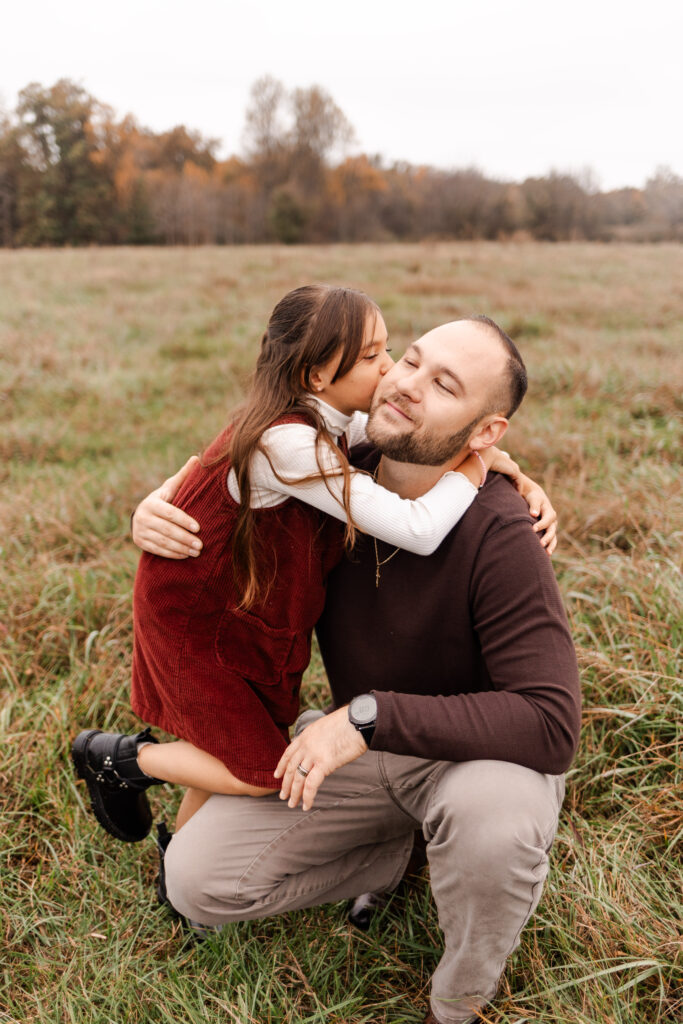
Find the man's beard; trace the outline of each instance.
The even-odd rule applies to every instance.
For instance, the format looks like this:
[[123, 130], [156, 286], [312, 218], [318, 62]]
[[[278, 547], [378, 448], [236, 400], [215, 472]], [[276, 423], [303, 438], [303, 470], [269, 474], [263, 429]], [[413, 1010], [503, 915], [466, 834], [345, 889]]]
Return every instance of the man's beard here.
[[[367, 437], [387, 457], [397, 462], [431, 466], [440, 466], [449, 461], [465, 447], [474, 428], [482, 417], [478, 416], [456, 433], [443, 437], [429, 436], [421, 426], [410, 432], [385, 436], [380, 424], [373, 422], [373, 414], [380, 406], [379, 404], [370, 414], [367, 426]], [[388, 400], [400, 410], [404, 403], [395, 395]]]

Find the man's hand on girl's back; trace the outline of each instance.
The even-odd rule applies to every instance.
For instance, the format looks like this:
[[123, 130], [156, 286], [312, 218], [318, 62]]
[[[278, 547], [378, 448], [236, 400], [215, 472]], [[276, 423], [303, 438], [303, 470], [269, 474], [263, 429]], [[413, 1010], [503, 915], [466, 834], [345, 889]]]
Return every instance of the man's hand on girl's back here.
[[200, 529], [200, 525], [183, 511], [171, 504], [182, 484], [198, 460], [197, 456], [192, 456], [177, 473], [170, 477], [158, 488], [150, 493], [137, 507], [131, 518], [131, 532], [134, 543], [144, 551], [160, 556], [178, 560], [184, 559], [190, 556], [197, 557], [201, 552], [202, 542], [196, 535]]

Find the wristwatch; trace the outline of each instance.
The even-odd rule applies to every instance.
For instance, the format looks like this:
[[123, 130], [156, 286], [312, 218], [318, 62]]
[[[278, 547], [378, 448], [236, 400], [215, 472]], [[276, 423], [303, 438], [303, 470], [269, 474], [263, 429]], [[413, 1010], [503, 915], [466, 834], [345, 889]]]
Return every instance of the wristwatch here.
[[369, 693], [354, 697], [348, 707], [349, 720], [361, 734], [368, 747], [370, 746], [376, 726], [377, 704], [375, 697]]

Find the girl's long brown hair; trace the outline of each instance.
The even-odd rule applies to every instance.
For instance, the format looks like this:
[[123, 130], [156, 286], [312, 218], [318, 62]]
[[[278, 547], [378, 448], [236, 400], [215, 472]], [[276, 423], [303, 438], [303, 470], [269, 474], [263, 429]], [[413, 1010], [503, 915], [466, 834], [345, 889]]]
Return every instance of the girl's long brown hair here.
[[[274, 308], [261, 342], [261, 348], [248, 397], [234, 418], [225, 451], [217, 458], [229, 457], [236, 476], [240, 494], [240, 505], [233, 538], [233, 560], [235, 575], [243, 595], [239, 606], [246, 609], [264, 597], [273, 581], [263, 581], [263, 552], [257, 551], [253, 511], [250, 506], [252, 490], [249, 475], [250, 458], [257, 451], [265, 452], [261, 441], [262, 433], [283, 416], [301, 414], [313, 421], [317, 430], [317, 444], [326, 443], [333, 448], [341, 465], [343, 480], [342, 496], [346, 517], [345, 543], [351, 546], [356, 536], [350, 512], [350, 472], [348, 462], [336, 445], [316, 407], [306, 399], [311, 392], [310, 376], [313, 369], [327, 363], [340, 353], [341, 359], [333, 380], [343, 377], [358, 360], [364, 342], [368, 315], [378, 314], [378, 308], [368, 296], [356, 290], [320, 285], [307, 285], [289, 292]], [[326, 477], [318, 456], [320, 475]]]

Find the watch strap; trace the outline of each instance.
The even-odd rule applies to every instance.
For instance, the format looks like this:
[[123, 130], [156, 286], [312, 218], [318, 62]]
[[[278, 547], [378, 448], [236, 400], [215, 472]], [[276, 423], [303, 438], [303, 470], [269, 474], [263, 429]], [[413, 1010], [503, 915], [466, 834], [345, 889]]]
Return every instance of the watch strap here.
[[376, 726], [375, 722], [362, 726], [355, 726], [362, 736], [368, 747], [370, 747]]

